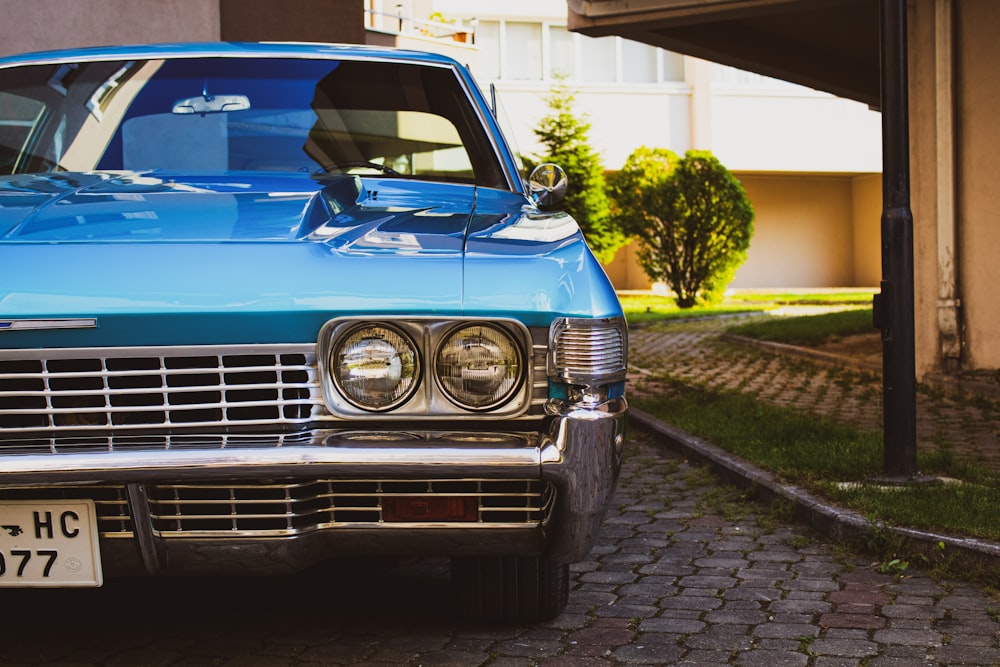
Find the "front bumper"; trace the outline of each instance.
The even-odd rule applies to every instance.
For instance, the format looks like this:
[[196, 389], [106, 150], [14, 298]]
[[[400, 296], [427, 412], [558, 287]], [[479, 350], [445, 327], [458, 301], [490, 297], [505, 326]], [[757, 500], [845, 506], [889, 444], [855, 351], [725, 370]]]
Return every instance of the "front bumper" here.
[[[148, 436], [39, 451], [5, 452], [0, 459], [0, 494], [14, 490], [119, 485], [125, 488], [131, 529], [127, 536], [101, 537], [103, 569], [109, 574], [222, 573], [271, 573], [297, 570], [338, 554], [546, 554], [555, 561], [568, 563], [582, 560], [590, 550], [614, 489], [622, 456], [627, 405], [620, 397], [593, 406], [567, 405], [552, 419], [545, 433], [504, 432], [368, 431], [316, 430], [282, 439], [256, 436], [159, 438]], [[539, 480], [554, 488], [552, 508], [545, 519], [518, 525], [484, 522], [329, 522], [317, 528], [277, 535], [263, 531], [239, 531], [229, 535], [176, 533], [167, 539], [154, 526], [149, 509], [148, 489], [158, 483], [242, 483], [261, 480]]]

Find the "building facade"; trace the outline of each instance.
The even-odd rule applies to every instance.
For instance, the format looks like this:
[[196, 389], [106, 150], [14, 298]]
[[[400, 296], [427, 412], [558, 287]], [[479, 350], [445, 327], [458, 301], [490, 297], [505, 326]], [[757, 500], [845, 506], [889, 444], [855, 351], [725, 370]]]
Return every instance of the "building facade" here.
[[[641, 146], [669, 148], [680, 154], [689, 149], [711, 150], [742, 182], [756, 210], [755, 232], [746, 262], [734, 277], [733, 288], [764, 288], [868, 287], [877, 285], [880, 277], [881, 150], [880, 115], [863, 104], [615, 36], [594, 38], [568, 31], [565, 0], [368, 0], [369, 8], [390, 5], [405, 15], [432, 15], [474, 28], [479, 59], [472, 65], [481, 83], [494, 82], [523, 153], [536, 156], [540, 148], [532, 130], [546, 111], [545, 99], [555, 81], [564, 79], [576, 95], [576, 106], [591, 124], [590, 138], [608, 170], [619, 169], [631, 151]], [[606, 268], [618, 289], [646, 289], [652, 285], [635, 261], [635, 247], [627, 247]]]

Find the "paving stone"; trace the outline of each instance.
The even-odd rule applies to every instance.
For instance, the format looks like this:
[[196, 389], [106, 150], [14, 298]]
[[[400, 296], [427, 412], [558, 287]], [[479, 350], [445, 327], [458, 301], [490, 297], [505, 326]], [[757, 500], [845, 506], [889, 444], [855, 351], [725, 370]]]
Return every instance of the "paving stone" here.
[[743, 652], [737, 655], [734, 664], [743, 667], [805, 667], [809, 661], [809, 656], [797, 650], [777, 650], [765, 648], [759, 648], [753, 651]]
[[829, 655], [843, 657], [861, 658], [878, 655], [878, 645], [872, 642], [848, 639], [829, 639], [821, 637], [810, 643], [809, 648], [810, 652], [819, 655]]

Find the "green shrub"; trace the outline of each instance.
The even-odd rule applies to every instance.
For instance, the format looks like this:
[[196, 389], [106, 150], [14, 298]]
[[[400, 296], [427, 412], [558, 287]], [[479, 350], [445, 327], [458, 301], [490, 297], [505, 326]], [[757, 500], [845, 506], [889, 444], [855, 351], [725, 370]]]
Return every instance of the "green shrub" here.
[[688, 151], [682, 159], [668, 149], [651, 149], [643, 147], [633, 152], [620, 172], [611, 179], [614, 218], [620, 228], [640, 239], [639, 263], [651, 279], [663, 281], [673, 290], [679, 308], [690, 308], [699, 302], [716, 303], [744, 260], [753, 232], [754, 210], [741, 184], [709, 151]]

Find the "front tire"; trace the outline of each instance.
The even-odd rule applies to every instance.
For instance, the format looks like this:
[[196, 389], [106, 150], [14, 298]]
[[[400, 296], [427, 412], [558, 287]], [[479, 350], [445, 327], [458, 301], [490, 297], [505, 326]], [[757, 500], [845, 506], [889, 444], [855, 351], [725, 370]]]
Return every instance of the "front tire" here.
[[464, 619], [489, 623], [520, 624], [549, 620], [559, 615], [567, 605], [569, 585], [569, 565], [554, 562], [547, 558], [535, 556], [481, 556], [453, 558], [451, 572], [458, 610]]

